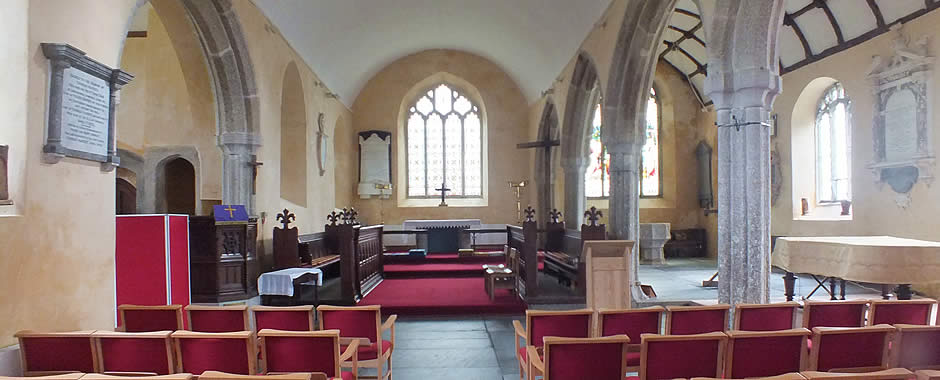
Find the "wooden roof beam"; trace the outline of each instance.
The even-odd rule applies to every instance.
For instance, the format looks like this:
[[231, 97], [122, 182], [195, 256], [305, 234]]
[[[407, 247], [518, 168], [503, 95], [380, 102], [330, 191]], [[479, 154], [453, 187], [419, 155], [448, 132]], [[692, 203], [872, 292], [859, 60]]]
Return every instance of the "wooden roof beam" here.
[[[667, 53], [671, 51], [679, 51], [695, 64], [697, 69], [692, 73], [702, 71], [707, 72], [707, 67], [697, 60], [694, 56], [684, 49], [681, 48], [677, 43], [673, 43], [668, 41], [663, 41], [663, 43], [667, 45], [667, 50], [664, 51], [660, 59]], [[688, 76], [692, 76], [691, 72]], [[668, 62], [668, 58], [666, 61]]]
[[785, 26], [789, 26], [793, 29], [799, 40], [803, 48], [805, 60], [813, 56], [810, 46], [807, 39], [797, 23], [795, 22], [794, 17], [790, 14], [785, 14], [783, 22]]
[[834, 14], [828, 6], [826, 0], [814, 0], [817, 7], [823, 10], [827, 17], [830, 23], [837, 38], [838, 44], [843, 44], [845, 41], [840, 27], [834, 16]]
[[882, 29], [885, 25], [885, 21], [882, 13], [879, 6], [875, 0], [867, 0], [868, 5], [870, 9], [876, 20], [877, 27]]

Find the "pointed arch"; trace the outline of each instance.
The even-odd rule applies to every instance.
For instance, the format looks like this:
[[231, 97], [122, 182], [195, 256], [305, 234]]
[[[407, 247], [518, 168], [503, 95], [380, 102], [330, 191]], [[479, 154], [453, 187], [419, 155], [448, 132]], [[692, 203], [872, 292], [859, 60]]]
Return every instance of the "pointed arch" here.
[[302, 78], [294, 61], [291, 61], [284, 70], [282, 85], [280, 116], [281, 120], [280, 153], [280, 197], [302, 207], [307, 207], [307, 124], [306, 105]]
[[565, 190], [564, 215], [566, 224], [575, 228], [581, 224], [583, 214], [585, 210], [585, 189], [584, 182], [585, 174], [588, 164], [588, 141], [590, 136], [593, 105], [597, 103], [600, 96], [597, 68], [592, 59], [587, 53], [582, 51], [578, 55], [573, 69], [567, 94], [563, 122], [563, 130], [561, 152], [565, 179], [564, 184]]
[[[553, 162], [557, 159], [558, 155], [553, 147], [547, 147], [537, 150], [536, 154], [535, 169], [535, 180], [537, 196], [537, 208], [538, 215], [537, 220], [544, 222], [548, 220], [548, 212], [555, 206], [554, 192], [555, 174]], [[549, 141], [559, 139], [559, 124], [557, 112], [552, 98], [548, 97], [543, 108], [539, 124], [538, 135], [538, 141]]]

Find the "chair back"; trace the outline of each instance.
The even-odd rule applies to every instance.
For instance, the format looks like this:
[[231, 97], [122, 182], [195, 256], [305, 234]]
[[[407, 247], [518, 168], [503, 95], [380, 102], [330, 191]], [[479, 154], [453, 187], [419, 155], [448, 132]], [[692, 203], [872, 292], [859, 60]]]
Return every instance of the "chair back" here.
[[723, 304], [718, 305], [704, 306], [666, 306], [667, 314], [665, 332], [668, 335], [686, 335], [701, 334], [713, 332], [720, 332], [728, 330], [728, 313], [731, 305]]
[[888, 343], [896, 328], [889, 325], [878, 325], [876, 326], [850, 328], [816, 327], [813, 331], [810, 368], [821, 372], [838, 371], [858, 372], [888, 369]]
[[28, 377], [26, 376], [21, 377], [13, 376], [0, 376], [0, 380], [78, 380], [87, 374], [75, 372], [77, 373], [70, 373], [57, 375], [37, 376]]
[[892, 347], [892, 367], [906, 368], [911, 370], [932, 369], [940, 369], [940, 326], [904, 325], [905, 324], [895, 325], [897, 332]]
[[339, 330], [340, 337], [347, 338], [361, 338], [368, 339], [370, 343], [375, 343], [380, 342], [381, 316], [381, 309], [379, 305], [346, 307], [322, 305], [317, 308], [319, 319], [319, 330]]
[[23, 372], [25, 376], [33, 376], [50, 375], [77, 372], [93, 373], [97, 371], [97, 360], [91, 335], [95, 331], [84, 331], [49, 333], [44, 333], [29, 331], [20, 331], [15, 334], [20, 346], [21, 362]]
[[86, 374], [80, 378], [83, 380], [190, 380], [194, 379], [194, 375], [187, 373], [172, 374], [166, 375], [138, 376], [117, 375], [113, 375], [94, 373], [96, 374]]
[[313, 306], [307, 306], [288, 306], [284, 307], [270, 306], [253, 306], [251, 309], [254, 319], [256, 332], [265, 329], [270, 329], [292, 331], [314, 331], [314, 317]]
[[266, 373], [321, 372], [325, 373], [328, 377], [340, 377], [340, 334], [339, 330], [313, 331], [288, 331], [264, 329], [257, 333], [261, 341], [262, 357], [262, 366]]
[[862, 327], [865, 323], [865, 313], [868, 301], [808, 301], [804, 301], [803, 320], [803, 327], [811, 330], [816, 327]]
[[216, 371], [205, 371], [199, 376], [199, 380], [312, 380], [325, 379], [326, 377], [321, 373], [296, 373], [273, 375], [243, 375], [227, 373]]
[[665, 309], [661, 306], [653, 306], [653, 307], [634, 309], [622, 309], [618, 310], [608, 309], [603, 309], [598, 312], [598, 328], [599, 336], [610, 336], [622, 334], [627, 335], [631, 341], [630, 345], [639, 347], [642, 334], [660, 334], [661, 320]]
[[795, 329], [776, 331], [733, 331], [729, 332], [728, 352], [725, 364], [725, 373], [731, 378], [751, 378], [781, 375], [804, 370], [808, 364], [807, 340], [811, 333], [808, 329]]
[[515, 248], [511, 248], [509, 252], [508, 259], [508, 268], [510, 268], [514, 274], [518, 275], [519, 271], [519, 251]]
[[927, 298], [926, 300], [877, 300], [871, 301], [868, 323], [870, 325], [884, 324], [931, 325], [931, 313], [938, 301]]
[[624, 335], [596, 338], [570, 338], [544, 337], [544, 369], [543, 380], [588, 379], [622, 379], [627, 370], [626, 365], [627, 346], [630, 339]]
[[[807, 379], [797, 372], [798, 373], [789, 373], [781, 375], [764, 377], [758, 378], [761, 380], [803, 380]], [[728, 378], [724, 379], [712, 377], [695, 377], [690, 380], [746, 380], [744, 379], [734, 379]]]
[[248, 307], [244, 305], [234, 306], [215, 306], [187, 305], [185, 308], [187, 317], [189, 330], [199, 332], [228, 332], [247, 331], [251, 330], [249, 324]]
[[119, 324], [123, 327], [123, 331], [128, 332], [174, 331], [183, 329], [182, 305], [158, 305], [154, 306], [134, 305], [125, 304], [118, 307], [120, 317]]
[[806, 379], [840, 379], [863, 380], [904, 380], [913, 379], [915, 375], [911, 372], [902, 368], [894, 368], [890, 369], [863, 373], [839, 373], [815, 371], [804, 371], [800, 373]]
[[593, 310], [583, 309], [579, 310], [553, 311], [544, 311], [526, 310], [526, 344], [538, 347], [542, 347], [544, 337], [549, 336], [571, 338], [589, 338], [592, 334], [592, 328]]
[[137, 333], [98, 331], [92, 334], [99, 362], [99, 372], [107, 373], [149, 375], [166, 375], [175, 373], [171, 340], [171, 331]]
[[733, 329], [740, 331], [771, 331], [790, 330], [794, 328], [796, 312], [799, 305], [797, 302], [782, 302], [784, 303], [761, 304], [739, 304], [734, 307], [734, 320]]
[[916, 371], [917, 380], [940, 380], [940, 370], [920, 370]]
[[217, 371], [248, 375], [256, 374], [256, 365], [257, 361], [256, 344], [253, 333], [248, 331], [225, 333], [212, 333], [181, 331], [176, 331], [171, 336], [174, 342], [178, 371], [190, 373], [202, 373], [206, 371]]
[[660, 335], [646, 334], [642, 336], [641, 348], [640, 379], [664, 379], [702, 377], [722, 377], [722, 367], [728, 336], [721, 332], [692, 335]]

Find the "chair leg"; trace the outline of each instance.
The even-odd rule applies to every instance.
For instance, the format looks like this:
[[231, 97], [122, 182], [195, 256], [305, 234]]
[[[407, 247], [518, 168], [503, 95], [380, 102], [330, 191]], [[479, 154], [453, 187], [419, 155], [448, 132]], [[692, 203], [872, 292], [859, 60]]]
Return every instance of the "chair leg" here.
[[392, 380], [392, 372], [393, 374], [392, 367], [392, 356], [390, 353], [387, 362], [387, 366], [388, 380]]
[[523, 366], [522, 362], [517, 360], [518, 363], [520, 380], [526, 380], [524, 377], [525, 372]]

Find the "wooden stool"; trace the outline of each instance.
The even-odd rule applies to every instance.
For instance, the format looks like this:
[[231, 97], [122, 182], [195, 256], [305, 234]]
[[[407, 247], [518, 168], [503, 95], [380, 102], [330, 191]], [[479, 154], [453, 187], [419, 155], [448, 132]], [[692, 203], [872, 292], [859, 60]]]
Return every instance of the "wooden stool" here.
[[495, 266], [486, 269], [484, 275], [485, 287], [491, 302], [495, 300], [495, 290], [499, 288], [514, 290], [515, 288], [515, 275], [512, 270], [504, 267], [500, 268]]
[[458, 252], [458, 257], [472, 257], [474, 253], [474, 250], [472, 249], [459, 249]]

